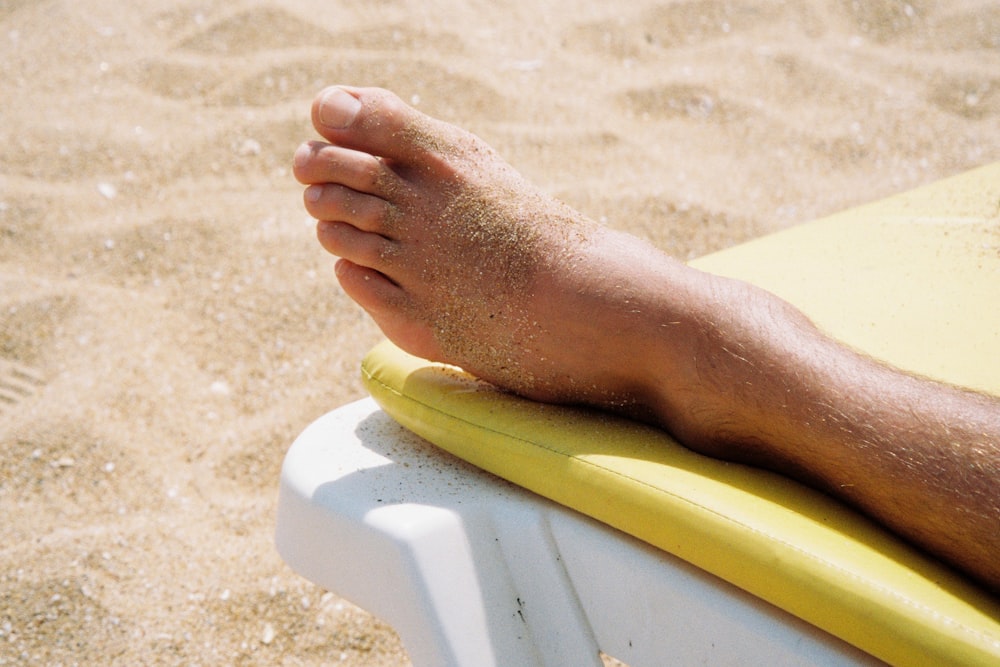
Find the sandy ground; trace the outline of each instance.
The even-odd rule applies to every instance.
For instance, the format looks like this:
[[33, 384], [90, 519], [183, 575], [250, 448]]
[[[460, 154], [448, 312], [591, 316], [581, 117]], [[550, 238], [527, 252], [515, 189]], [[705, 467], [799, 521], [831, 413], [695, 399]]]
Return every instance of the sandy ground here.
[[289, 169], [292, 151], [310, 132], [307, 107], [314, 92], [330, 82], [388, 86], [423, 109], [477, 131], [541, 186], [597, 219], [634, 232], [685, 259], [1000, 158], [1000, 8], [994, 0], [890, 0], [611, 2], [576, 0], [109, 1], [0, 1], [0, 665], [407, 665], [404, 651], [389, 627], [288, 571], [272, 547], [273, 521], [281, 457], [297, 432], [318, 415], [362, 394], [355, 366], [379, 333], [336, 288], [331, 259], [319, 249]]

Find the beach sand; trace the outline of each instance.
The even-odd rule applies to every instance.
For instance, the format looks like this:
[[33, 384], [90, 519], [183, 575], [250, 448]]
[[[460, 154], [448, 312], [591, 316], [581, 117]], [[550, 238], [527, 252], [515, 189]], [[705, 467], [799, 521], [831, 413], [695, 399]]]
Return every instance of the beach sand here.
[[533, 181], [594, 218], [648, 238], [671, 254], [688, 258], [1000, 159], [1000, 9], [993, 0], [776, 2], [768, 0], [607, 3], [594, 0], [422, 0], [72, 2], [5, 0], [0, 6], [0, 665], [407, 665], [404, 649], [389, 627], [289, 571], [272, 545], [280, 460], [296, 434], [320, 414], [363, 395], [357, 369], [360, 357], [381, 335], [335, 285], [331, 258], [319, 248], [289, 169], [298, 142], [314, 137], [307, 112], [313, 93], [330, 82], [386, 86], [425, 111], [478, 132]]

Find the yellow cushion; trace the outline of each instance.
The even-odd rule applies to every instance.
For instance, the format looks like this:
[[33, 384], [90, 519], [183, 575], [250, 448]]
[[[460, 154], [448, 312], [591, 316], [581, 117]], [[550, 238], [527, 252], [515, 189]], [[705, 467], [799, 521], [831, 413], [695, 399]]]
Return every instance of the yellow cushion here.
[[[366, 386], [384, 410], [412, 431], [465, 460], [665, 550], [892, 664], [996, 664], [1000, 659], [1000, 602], [857, 514], [825, 496], [774, 474], [701, 456], [673, 442], [664, 432], [599, 412], [540, 404], [500, 392], [452, 367], [429, 363], [384, 342], [372, 350], [362, 364]], [[699, 268], [746, 279], [776, 292], [805, 310], [818, 324], [846, 342], [907, 369], [1000, 395], [1000, 163], [911, 192], [776, 234], [697, 260]]]

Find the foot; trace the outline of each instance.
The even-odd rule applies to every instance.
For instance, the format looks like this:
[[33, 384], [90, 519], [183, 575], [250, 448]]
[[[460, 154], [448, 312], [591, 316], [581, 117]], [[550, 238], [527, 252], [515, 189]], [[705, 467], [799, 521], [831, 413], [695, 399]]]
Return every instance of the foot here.
[[424, 115], [384, 90], [336, 87], [324, 90], [312, 105], [313, 124], [326, 141], [306, 143], [296, 151], [294, 174], [306, 186], [305, 207], [318, 221], [318, 240], [327, 251], [341, 258], [335, 268], [342, 289], [371, 315], [386, 335], [403, 349], [422, 357], [456, 365], [494, 384], [541, 401], [583, 403], [651, 414], [663, 424], [689, 412], [698, 379], [696, 348], [703, 329], [691, 315], [691, 304], [715, 298], [706, 293], [706, 278], [635, 238], [603, 228], [535, 189], [478, 137]]

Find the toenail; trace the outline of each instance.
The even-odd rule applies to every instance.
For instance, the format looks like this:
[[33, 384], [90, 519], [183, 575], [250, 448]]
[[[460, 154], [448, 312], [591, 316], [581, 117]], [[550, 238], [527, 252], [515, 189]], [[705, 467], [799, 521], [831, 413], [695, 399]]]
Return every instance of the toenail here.
[[334, 129], [343, 129], [350, 125], [361, 108], [361, 104], [359, 100], [341, 88], [331, 88], [323, 94], [319, 106], [319, 120], [324, 126]]
[[307, 144], [301, 144], [295, 152], [293, 158], [293, 165], [300, 168], [306, 165], [312, 153], [311, 147]]
[[322, 195], [323, 191], [323, 186], [314, 184], [307, 187], [304, 194], [306, 200], [314, 203], [318, 201]]

